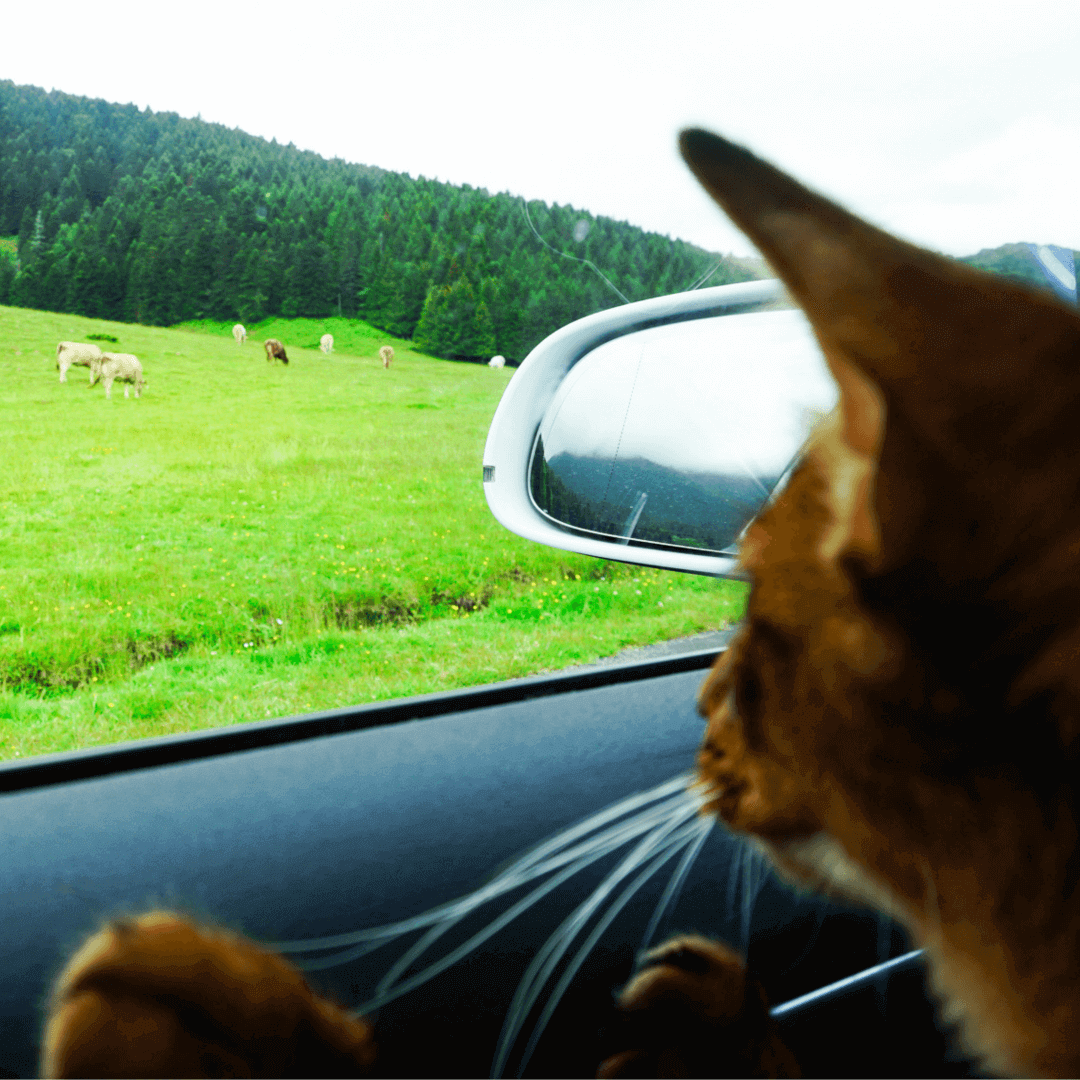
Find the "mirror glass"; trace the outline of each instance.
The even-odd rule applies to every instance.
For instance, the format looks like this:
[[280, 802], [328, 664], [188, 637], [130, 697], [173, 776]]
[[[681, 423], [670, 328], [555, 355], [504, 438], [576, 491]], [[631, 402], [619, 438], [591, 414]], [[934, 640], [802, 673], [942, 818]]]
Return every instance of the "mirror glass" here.
[[813, 424], [834, 406], [838, 394], [807, 320], [798, 309], [718, 316], [639, 330], [606, 343], [585, 355], [568, 373], [541, 422], [530, 466], [530, 494], [539, 511], [564, 528], [625, 543], [655, 545], [724, 554], [733, 553], [739, 536], [793, 464]]

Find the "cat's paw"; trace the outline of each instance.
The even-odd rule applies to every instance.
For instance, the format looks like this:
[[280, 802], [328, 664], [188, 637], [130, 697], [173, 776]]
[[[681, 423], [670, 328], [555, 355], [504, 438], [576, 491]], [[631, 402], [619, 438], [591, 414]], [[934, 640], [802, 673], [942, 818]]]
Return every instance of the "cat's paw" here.
[[211, 1077], [366, 1076], [374, 1065], [375, 1047], [369, 1025], [311, 991], [300, 972], [285, 960], [230, 932], [200, 926], [171, 912], [153, 912], [134, 919], [113, 922], [91, 937], [71, 960], [55, 984], [44, 1037], [42, 1075], [52, 1077]]
[[779, 1038], [762, 988], [746, 970], [741, 958], [725, 945], [701, 937], [685, 935], [671, 940], [649, 954], [646, 967], [623, 989], [618, 1002], [619, 1018], [614, 1040], [624, 1048], [605, 1059], [598, 1069], [598, 1077], [799, 1077], [797, 1061]]

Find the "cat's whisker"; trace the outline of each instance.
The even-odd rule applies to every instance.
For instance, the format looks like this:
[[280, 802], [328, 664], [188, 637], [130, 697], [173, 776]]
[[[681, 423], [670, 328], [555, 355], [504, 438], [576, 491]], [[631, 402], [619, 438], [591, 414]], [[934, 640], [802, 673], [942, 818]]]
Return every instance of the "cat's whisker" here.
[[768, 876], [770, 861], [753, 842], [744, 840], [739, 846], [732, 860], [731, 870], [727, 877], [727, 890], [725, 910], [738, 914], [738, 937], [740, 950], [744, 956], [749, 948], [751, 922], [757, 898]]
[[741, 884], [742, 894], [740, 908], [740, 938], [742, 955], [746, 955], [749, 949], [751, 922], [754, 908], [758, 896], [764, 885], [767, 875], [767, 863], [765, 858], [757, 848], [747, 843], [742, 846]]
[[510, 908], [446, 957], [418, 973], [397, 987], [392, 984], [434, 941], [476, 908], [459, 912], [428, 934], [397, 962], [377, 988], [375, 997], [364, 1008], [375, 1008], [422, 984], [466, 955], [564, 882], [585, 868], [621, 847], [644, 832], [648, 832], [670, 817], [670, 810], [651, 811], [647, 820], [631, 822], [632, 828], [621, 825], [569, 853], [564, 859], [550, 860], [548, 864], [510, 882], [504, 892], [563, 863], [569, 863], [562, 870]]
[[[570, 866], [533, 891], [450, 953], [397, 985], [392, 985], [408, 965], [399, 961], [377, 988], [375, 997], [357, 1010], [358, 1014], [369, 1012], [415, 989], [462, 959], [524, 912], [582, 869], [623, 845], [618, 843], [605, 850], [598, 851], [592, 858]], [[424, 948], [458, 921], [439, 928], [437, 933], [424, 942]], [[419, 952], [414, 949], [402, 959], [411, 964], [418, 958]]]
[[507, 871], [518, 865], [528, 864], [551, 852], [556, 850], [600, 827], [648, 804], [672, 797], [683, 798], [688, 794], [688, 786], [695, 781], [695, 774], [691, 771], [681, 773], [655, 787], [628, 797], [606, 808], [559, 832], [521, 856]]
[[660, 926], [668, 911], [679, 895], [686, 878], [707, 838], [716, 822], [716, 818], [702, 818], [700, 833], [692, 845], [688, 847], [659, 900], [643, 935], [637, 954], [635, 964], [639, 965], [650, 948]]
[[[557, 858], [550, 859], [527, 874], [521, 874], [501, 883], [497, 891], [488, 888], [466, 899], [467, 903], [433, 909], [424, 924], [435, 928], [402, 957], [379, 985], [375, 998], [364, 1007], [369, 1009], [401, 995], [428, 980], [465, 955], [576, 873], [670, 818], [671, 809], [666, 805], [639, 815], [628, 822], [622, 822]], [[488, 901], [564, 864], [569, 864], [562, 872], [520, 901], [446, 958], [423, 971], [391, 992], [392, 984], [431, 944], [464, 918]], [[403, 929], [401, 924], [380, 930], [380, 937], [328, 957], [298, 961], [298, 966], [305, 970], [319, 970], [345, 963], [371, 952], [417, 928], [417, 920], [410, 920]], [[668, 800], [668, 804], [685, 805], [685, 800]]]
[[566, 863], [561, 872], [519, 901], [452, 952], [395, 987], [396, 979], [436, 940], [491, 897], [484, 896], [474, 906], [450, 916], [417, 943], [397, 962], [380, 983], [373, 998], [361, 1011], [373, 1009], [419, 986], [455, 963], [503, 928], [510, 922], [575, 874], [644, 833], [650, 833], [671, 819], [673, 812], [688, 808], [687, 799], [674, 799], [639, 815], [627, 822], [619, 822], [604, 832], [557, 858], [553, 857], [527, 875], [519, 875], [500, 891], [506, 891]]
[[293, 960], [295, 966], [304, 971], [313, 971], [326, 969], [349, 963], [381, 948], [398, 937], [359, 944], [349, 949], [323, 957], [300, 960]]
[[[640, 888], [676, 856], [683, 855], [653, 912], [642, 942], [645, 949], [678, 892], [715, 819], [696, 817], [708, 799], [694, 773], [683, 773], [650, 790], [629, 797], [552, 836], [516, 859], [476, 891], [406, 920], [345, 934], [273, 945], [282, 953], [344, 949], [331, 955], [299, 962], [302, 969], [315, 970], [347, 963], [417, 930], [427, 931], [391, 967], [376, 988], [373, 997], [355, 1012], [368, 1013], [419, 987], [458, 962], [576, 874], [636, 839], [637, 846], [547, 940], [524, 974], [507, 1015], [493, 1067], [500, 1075], [529, 1015], [557, 967], [592, 916], [623, 880], [641, 870], [599, 920], [565, 969], [532, 1032], [520, 1066], [524, 1068], [565, 991], [605, 930]], [[401, 978], [440, 938], [487, 903], [542, 876], [548, 878], [448, 954], [407, 978]]]
[[[652, 914], [644, 941], [650, 940], [677, 894], [715, 819], [697, 816], [707, 800], [693, 772], [687, 772], [623, 800], [552, 836], [518, 857], [477, 890], [405, 920], [349, 933], [272, 945], [279, 951], [295, 953], [335, 950], [334, 954], [300, 961], [303, 970], [316, 970], [347, 963], [416, 931], [424, 931], [381, 979], [372, 997], [355, 1014], [369, 1013], [426, 983], [464, 958], [579, 872], [635, 841], [637, 845], [545, 942], [523, 976], [510, 1007], [495, 1057], [500, 1072], [538, 998], [579, 934], [620, 883], [637, 871], [637, 876], [606, 911], [564, 971], [530, 1037], [523, 1068], [566, 989], [604, 931], [640, 888], [675, 857], [683, 855]], [[448, 932], [487, 903], [540, 878], [546, 879], [458, 946], [409, 977], [404, 974]]]
[[607, 909], [566, 968], [545, 1004], [544, 1008], [534, 1027], [518, 1065], [517, 1075], [521, 1077], [554, 1012], [581, 966], [619, 913], [646, 883], [682, 850], [684, 854], [657, 909], [661, 914], [675, 891], [671, 886], [678, 883], [691, 866], [715, 822], [700, 819], [691, 823], [670, 839], [661, 851]]
[[[529, 971], [535, 970], [543, 964], [550, 951], [557, 946], [557, 939], [573, 926], [580, 925], [620, 880], [639, 866], [662, 841], [690, 815], [686, 807], [681, 810], [677, 809], [656, 824], [628, 856], [604, 878], [587, 900], [582, 903], [564, 922], [539, 951]], [[532, 977], [528, 971], [523, 982]]]
[[[463, 958], [572, 876], [640, 836], [654, 832], [677, 815], [683, 817], [701, 807], [701, 797], [686, 789], [693, 775], [686, 772], [648, 791], [629, 797], [552, 836], [518, 858], [477, 891], [405, 921], [343, 935], [287, 943], [277, 946], [281, 951], [300, 952], [347, 946], [341, 953], [297, 962], [303, 970], [317, 970], [347, 963], [421, 928], [429, 931], [394, 964], [377, 986], [375, 994], [358, 1012], [370, 1011], [424, 984]], [[549, 874], [554, 875], [451, 952], [400, 983], [399, 979], [439, 938], [485, 904], [537, 878]]]
[[617, 822], [604, 831], [572, 848], [557, 855], [551, 855], [541, 863], [531, 868], [527, 875], [521, 875], [520, 880], [524, 881], [588, 854], [599, 845], [609, 849], [612, 841], [620, 837], [623, 844], [634, 837], [650, 831], [657, 824], [668, 820], [676, 810], [686, 807], [692, 807], [696, 810], [696, 804], [683, 793], [678, 797], [672, 798], [623, 822]]
[[501, 1075], [510, 1052], [531, 1010], [547, 982], [577, 935], [601, 904], [624, 878], [635, 872], [642, 864], [656, 855], [659, 849], [680, 848], [688, 842], [705, 823], [693, 822], [693, 830], [683, 830], [673, 839], [672, 833], [697, 813], [696, 800], [686, 800], [681, 807], [673, 810], [670, 817], [643, 838], [637, 845], [556, 930], [538, 951], [523, 976], [507, 1013], [493, 1068], [493, 1075]]
[[372, 942], [389, 942], [409, 933], [426, 928], [464, 908], [466, 914], [480, 904], [526, 881], [529, 877], [517, 877], [537, 865], [550, 869], [543, 861], [583, 836], [644, 806], [664, 800], [682, 802], [688, 796], [687, 785], [693, 777], [693, 773], [682, 773], [656, 787], [629, 797], [557, 833], [519, 858], [484, 886], [472, 893], [445, 903], [413, 917], [390, 924], [315, 938], [263, 943], [266, 947], [285, 954], [320, 951]]

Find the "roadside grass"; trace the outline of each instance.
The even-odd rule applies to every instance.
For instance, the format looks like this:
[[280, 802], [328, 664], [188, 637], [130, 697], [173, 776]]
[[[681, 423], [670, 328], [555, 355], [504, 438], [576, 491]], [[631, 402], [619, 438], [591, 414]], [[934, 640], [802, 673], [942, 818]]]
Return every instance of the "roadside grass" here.
[[[266, 362], [258, 340], [239, 348], [224, 324], [165, 329], [0, 307], [0, 353], [9, 374], [0, 391], [0, 444], [9, 467], [0, 478], [0, 758], [24, 756], [490, 682], [593, 660], [624, 648], [697, 632], [738, 619], [746, 590], [737, 584], [622, 566], [540, 547], [504, 532], [487, 511], [479, 475], [487, 426], [512, 371], [433, 360], [359, 322], [278, 320], [248, 331], [282, 338], [293, 361], [288, 368]], [[55, 342], [106, 333], [120, 339], [112, 348], [140, 356], [149, 382], [142, 400], [124, 400], [118, 383], [109, 402], [79, 367], [60, 385], [55, 370]], [[329, 358], [303, 343], [329, 329], [336, 350]], [[387, 342], [396, 347], [393, 367], [383, 371], [376, 350]]]

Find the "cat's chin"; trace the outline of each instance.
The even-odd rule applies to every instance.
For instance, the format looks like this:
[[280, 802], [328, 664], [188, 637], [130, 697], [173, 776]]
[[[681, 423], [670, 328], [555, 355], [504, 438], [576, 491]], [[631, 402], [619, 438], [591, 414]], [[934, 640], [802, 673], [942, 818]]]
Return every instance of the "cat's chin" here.
[[847, 900], [874, 908], [905, 924], [910, 924], [911, 913], [887, 886], [849, 856], [841, 844], [826, 832], [820, 831], [806, 837], [771, 839], [750, 835], [751, 842], [768, 857], [785, 879], [802, 888], [840, 900]]

